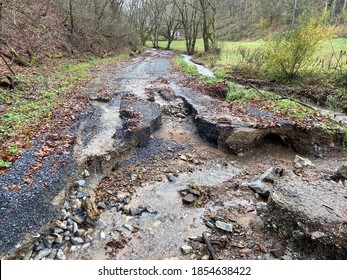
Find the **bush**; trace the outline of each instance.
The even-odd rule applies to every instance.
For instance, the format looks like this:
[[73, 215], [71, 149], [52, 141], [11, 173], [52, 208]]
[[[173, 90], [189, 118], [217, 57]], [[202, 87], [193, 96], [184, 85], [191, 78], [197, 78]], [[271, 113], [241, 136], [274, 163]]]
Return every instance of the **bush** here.
[[271, 39], [270, 39], [266, 45], [265, 55], [266, 71], [272, 76], [280, 76], [291, 79], [298, 75], [309, 64], [310, 60], [317, 49], [321, 41], [324, 41], [332, 38], [335, 27], [328, 25], [325, 14], [321, 17], [313, 16], [307, 17], [302, 17], [298, 20], [298, 24], [290, 30], [280, 35], [275, 36]]

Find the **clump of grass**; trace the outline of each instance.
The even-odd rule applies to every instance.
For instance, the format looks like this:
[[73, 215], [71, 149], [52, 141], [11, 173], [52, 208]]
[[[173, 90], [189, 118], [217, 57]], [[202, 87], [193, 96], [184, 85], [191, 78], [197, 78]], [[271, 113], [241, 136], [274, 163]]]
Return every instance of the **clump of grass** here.
[[184, 60], [184, 59], [179, 56], [176, 56], [174, 59], [174, 61], [180, 68], [183, 73], [192, 74], [190, 75], [197, 76], [199, 74], [198, 71], [197, 67], [196, 67], [193, 65], [191, 65]]
[[254, 90], [247, 90], [241, 85], [234, 83], [230, 82], [226, 83], [228, 84], [229, 90], [227, 94], [226, 100], [233, 102], [240, 103], [246, 102], [256, 98], [259, 99], [259, 97], [258, 93]]

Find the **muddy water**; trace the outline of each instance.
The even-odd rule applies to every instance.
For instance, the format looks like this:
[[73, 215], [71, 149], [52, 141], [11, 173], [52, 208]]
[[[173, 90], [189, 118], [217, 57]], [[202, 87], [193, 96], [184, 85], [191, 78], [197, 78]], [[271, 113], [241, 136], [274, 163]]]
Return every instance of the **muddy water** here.
[[199, 236], [207, 229], [203, 222], [204, 208], [198, 208], [183, 206], [182, 199], [178, 191], [186, 189], [188, 185], [193, 183], [206, 186], [214, 186], [219, 183], [227, 181], [240, 171], [232, 166], [217, 166], [209, 168], [203, 168], [192, 173], [185, 173], [180, 175], [175, 182], [164, 181], [153, 185], [144, 185], [136, 194], [129, 205], [130, 208], [134, 209], [140, 206], [145, 206], [151, 211], [135, 217], [122, 215], [123, 216], [115, 215], [111, 212], [105, 212], [102, 217], [121, 231], [123, 235], [131, 234], [127, 227], [140, 226], [140, 231], [132, 235], [132, 239], [125, 248], [117, 254], [117, 259], [159, 259], [182, 258], [180, 247], [185, 244], [187, 239], [191, 236]]

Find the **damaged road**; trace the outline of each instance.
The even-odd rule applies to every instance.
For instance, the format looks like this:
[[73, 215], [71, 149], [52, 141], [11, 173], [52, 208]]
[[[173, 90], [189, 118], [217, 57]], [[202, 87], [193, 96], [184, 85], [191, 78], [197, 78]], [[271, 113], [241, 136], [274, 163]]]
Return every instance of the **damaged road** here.
[[[85, 113], [70, 131], [76, 136], [71, 154], [65, 155], [67, 164], [58, 168], [57, 175], [44, 168], [35, 181], [39, 182], [36, 188], [6, 191], [2, 188], [17, 184], [22, 175], [11, 176], [11, 172], [1, 178], [1, 201], [9, 201], [1, 206], [1, 258], [22, 259], [254, 259], [345, 259], [347, 244], [346, 233], [347, 210], [346, 188], [342, 181], [334, 175], [345, 159], [342, 152], [342, 134], [331, 135], [318, 128], [301, 127], [270, 113], [249, 108], [242, 109], [227, 102], [218, 100], [184, 86], [182, 75], [176, 71], [171, 62], [173, 52], [149, 50], [90, 82], [84, 90], [94, 108]], [[309, 157], [311, 164], [304, 160], [300, 165], [293, 163], [298, 153]], [[18, 167], [25, 164], [19, 160]], [[48, 182], [45, 189], [43, 181]]]

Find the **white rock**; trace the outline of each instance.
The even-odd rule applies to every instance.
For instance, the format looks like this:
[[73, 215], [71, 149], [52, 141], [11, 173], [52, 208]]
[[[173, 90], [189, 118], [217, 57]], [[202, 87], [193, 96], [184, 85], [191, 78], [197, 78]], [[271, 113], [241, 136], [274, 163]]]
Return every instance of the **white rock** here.
[[69, 251], [71, 253], [77, 252], [81, 247], [82, 246], [78, 246], [74, 245], [73, 247], [72, 245]]
[[62, 250], [60, 250], [62, 249], [58, 250], [56, 257], [57, 260], [66, 260], [66, 256]]
[[316, 240], [322, 238], [326, 236], [326, 234], [322, 232], [316, 231], [317, 232], [313, 232], [311, 235], [311, 239], [313, 240]]
[[192, 253], [193, 249], [192, 247], [187, 245], [183, 245], [181, 248], [182, 251], [184, 255], [186, 255]]
[[62, 229], [65, 230], [67, 229], [67, 223], [65, 220], [64, 222], [59, 220], [58, 219], [55, 223], [55, 224], [57, 227]]
[[55, 238], [55, 243], [60, 244], [63, 242], [63, 238], [60, 234], [59, 236]]
[[86, 178], [90, 176], [90, 175], [89, 171], [85, 169], [82, 173], [82, 176]]
[[313, 167], [314, 165], [309, 159], [301, 157], [297, 155], [296, 156], [294, 162], [296, 168]]
[[227, 232], [231, 232], [233, 231], [232, 226], [233, 225], [229, 224], [219, 221], [217, 221], [215, 225], [216, 225], [216, 227], [222, 230]]
[[86, 183], [86, 181], [84, 180], [79, 180], [75, 182], [75, 187], [84, 187]]

